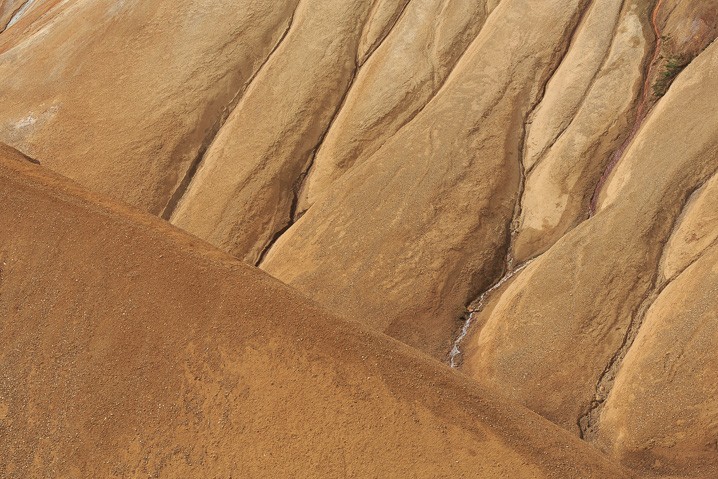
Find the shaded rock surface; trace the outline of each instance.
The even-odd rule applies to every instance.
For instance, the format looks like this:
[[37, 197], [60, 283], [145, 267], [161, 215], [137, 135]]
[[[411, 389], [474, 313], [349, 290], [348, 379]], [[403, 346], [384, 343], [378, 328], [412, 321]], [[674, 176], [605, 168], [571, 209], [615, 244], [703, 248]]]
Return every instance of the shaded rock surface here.
[[698, 477], [713, 477], [718, 469], [718, 461], [716, 457], [718, 377], [718, 360], [715, 350], [718, 315], [718, 248], [712, 246], [674, 280], [667, 284], [649, 310], [633, 345], [626, 357], [602, 413], [597, 442], [624, 463], [636, 468], [658, 474]]
[[[299, 179], [308, 167], [329, 123], [340, 107], [343, 99], [356, 74], [363, 32], [371, 18], [373, 2], [344, 1], [304, 2], [299, 4], [286, 35], [264, 65], [208, 150], [197, 173], [172, 218], [173, 223], [204, 238], [251, 263], [256, 263], [275, 234], [291, 222], [294, 211]], [[393, 0], [395, 9], [401, 5]]]
[[26, 9], [30, 7], [25, 7], [27, 0], [4, 0], [0, 2], [0, 31], [6, 30], [8, 26], [17, 22], [24, 13], [24, 7]]
[[545, 96], [535, 111], [529, 126], [524, 161], [526, 180], [513, 252], [516, 261], [521, 262], [543, 252], [572, 228], [585, 219], [595, 186], [614, 153], [626, 139], [643, 84], [644, 64], [648, 55], [650, 38], [645, 37], [647, 10], [643, 1], [610, 1], [594, 1], [574, 37], [572, 45], [560, 66], [548, 84]]
[[[440, 356], [450, 349], [451, 326], [466, 304], [501, 271], [520, 183], [520, 153], [524, 122], [559, 58], [558, 46], [567, 41], [580, 15], [581, 2], [503, 2], [497, 7], [437, 95], [424, 109], [371, 157], [346, 174], [273, 246], [261, 268], [329, 306], [331, 310], [358, 318], [406, 342]], [[505, 42], [506, 30], [522, 32], [513, 42]], [[365, 301], [362, 290], [372, 294], [372, 301]]]
[[229, 112], [230, 107], [266, 58], [289, 24], [294, 7], [290, 2], [246, 1], [240, 10], [231, 2], [219, 2], [207, 7], [205, 2], [186, 0], [179, 2], [123, 2], [107, 1], [67, 2], [58, 6], [39, 29], [2, 53], [0, 60], [0, 101], [3, 105], [0, 138], [52, 168], [97, 190], [108, 193], [150, 212], [161, 213]]

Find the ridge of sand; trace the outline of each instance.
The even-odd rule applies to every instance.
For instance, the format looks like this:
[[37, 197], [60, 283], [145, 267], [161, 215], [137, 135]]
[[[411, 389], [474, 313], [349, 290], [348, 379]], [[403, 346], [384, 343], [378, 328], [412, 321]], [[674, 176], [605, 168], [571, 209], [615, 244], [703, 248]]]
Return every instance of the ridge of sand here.
[[344, 477], [623, 477], [620, 469], [607, 463], [596, 451], [535, 414], [489, 392], [419, 352], [357, 323], [338, 319], [269, 276], [152, 217], [85, 190], [3, 146], [0, 152], [0, 221], [0, 318], [4, 339], [0, 352], [0, 441], [4, 451], [0, 463], [3, 477], [124, 477], [149, 476]]

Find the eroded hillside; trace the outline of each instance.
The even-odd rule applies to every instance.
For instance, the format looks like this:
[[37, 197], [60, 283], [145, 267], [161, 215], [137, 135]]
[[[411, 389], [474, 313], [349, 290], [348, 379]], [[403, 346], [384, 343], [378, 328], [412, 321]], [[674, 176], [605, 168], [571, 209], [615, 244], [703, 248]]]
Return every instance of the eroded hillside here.
[[0, 149], [0, 267], [0, 323], [3, 333], [0, 392], [0, 469], [3, 477], [427, 477], [572, 477], [628, 477], [587, 445], [527, 409], [512, 404], [406, 346], [354, 322], [337, 318], [267, 275], [154, 218], [88, 192], [62, 177], [52, 174], [5, 147]]
[[83, 186], [160, 217], [286, 283], [337, 316], [358, 321], [460, 369], [478, 383], [514, 399], [640, 473], [666, 477], [709, 477], [718, 474], [715, 390], [718, 309], [715, 304], [718, 186], [718, 4], [709, 0], [356, 0], [126, 1], [5, 0], [0, 7], [0, 140]]

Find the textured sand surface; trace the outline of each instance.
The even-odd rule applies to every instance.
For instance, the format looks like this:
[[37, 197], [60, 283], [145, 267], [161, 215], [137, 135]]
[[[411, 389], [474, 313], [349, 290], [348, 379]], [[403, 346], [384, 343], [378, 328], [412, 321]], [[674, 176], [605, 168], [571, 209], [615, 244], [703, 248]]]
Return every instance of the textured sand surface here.
[[4, 340], [0, 349], [0, 474], [4, 477], [514, 477], [625, 477], [592, 448], [531, 412], [485, 390], [437, 362], [392, 339], [332, 315], [269, 276], [156, 219], [86, 191], [3, 147], [0, 151], [0, 236], [0, 317]]

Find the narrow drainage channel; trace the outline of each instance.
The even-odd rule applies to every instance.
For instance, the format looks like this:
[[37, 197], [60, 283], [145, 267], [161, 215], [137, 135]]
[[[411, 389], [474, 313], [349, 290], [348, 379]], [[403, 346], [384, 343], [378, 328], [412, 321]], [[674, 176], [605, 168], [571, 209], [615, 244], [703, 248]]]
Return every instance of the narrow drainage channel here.
[[20, 19], [32, 4], [33, 4], [34, 0], [27, 0], [20, 8], [12, 17], [9, 21], [5, 29], [6, 30], [19, 21]]
[[501, 288], [504, 284], [510, 280], [517, 274], [526, 268], [534, 260], [532, 259], [523, 263], [514, 269], [510, 269], [504, 276], [488, 289], [481, 294], [477, 300], [472, 303], [469, 310], [469, 314], [463, 326], [459, 335], [454, 342], [449, 355], [449, 364], [451, 368], [457, 368], [461, 365], [462, 355], [461, 344], [469, 333], [470, 329], [475, 321], [476, 317], [483, 309], [488, 298], [497, 290]]
[[648, 106], [651, 96], [651, 79], [661, 53], [663, 41], [661, 34], [661, 30], [658, 24], [658, 16], [664, 0], [658, 0], [651, 15], [651, 23], [656, 40], [655, 48], [653, 54], [646, 71], [641, 99], [638, 106], [634, 123], [628, 137], [614, 153], [598, 182], [592, 196], [589, 208], [589, 216], [592, 217], [596, 211], [599, 196], [608, 178], [623, 157], [626, 150], [635, 137], [647, 116], [648, 110]]

